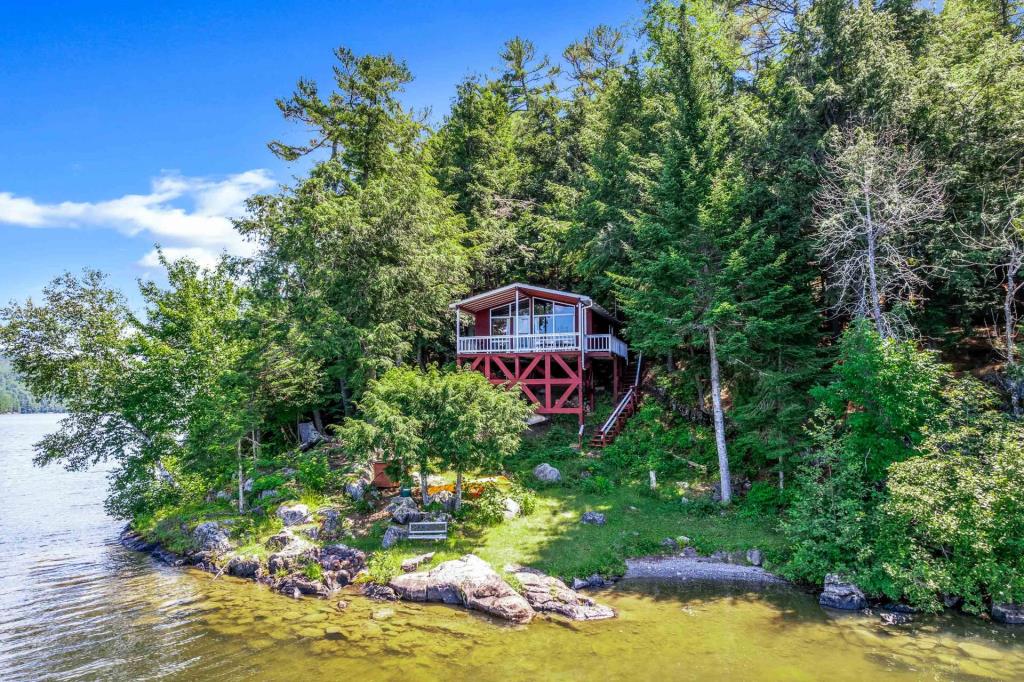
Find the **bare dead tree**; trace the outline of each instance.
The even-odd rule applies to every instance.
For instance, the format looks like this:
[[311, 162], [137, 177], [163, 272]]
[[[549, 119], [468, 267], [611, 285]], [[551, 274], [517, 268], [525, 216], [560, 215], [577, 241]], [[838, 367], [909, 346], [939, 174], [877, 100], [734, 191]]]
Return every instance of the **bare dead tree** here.
[[902, 330], [898, 316], [891, 314], [895, 304], [909, 301], [924, 284], [920, 274], [921, 265], [912, 257], [921, 230], [944, 217], [944, 189], [942, 180], [926, 171], [920, 154], [914, 149], [899, 143], [900, 135], [894, 130], [873, 131], [864, 127], [851, 127], [841, 134], [825, 158], [822, 184], [814, 199], [819, 255], [827, 270], [829, 286], [837, 294], [837, 311], [859, 317], [872, 319], [879, 333], [886, 338], [900, 336]]
[[1016, 342], [1019, 320], [1016, 308], [1016, 300], [1024, 285], [1024, 218], [1015, 212], [1008, 217], [995, 223], [987, 223], [985, 232], [979, 236], [961, 232], [957, 237], [965, 248], [978, 255], [992, 270], [1000, 274], [998, 287], [1003, 290], [1003, 324], [1002, 341], [996, 347], [1005, 364], [1005, 384], [1010, 395], [1012, 412], [1018, 419], [1022, 414], [1021, 402], [1024, 392], [1024, 371], [1020, 364]]

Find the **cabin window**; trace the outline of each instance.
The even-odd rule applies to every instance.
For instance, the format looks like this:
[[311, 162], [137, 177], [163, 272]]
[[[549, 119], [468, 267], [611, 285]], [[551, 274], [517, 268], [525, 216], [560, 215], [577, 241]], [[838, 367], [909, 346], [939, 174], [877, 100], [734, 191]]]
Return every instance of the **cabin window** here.
[[[505, 336], [514, 334], [514, 312], [516, 308], [516, 303], [512, 303], [491, 309], [490, 314], [490, 336]], [[519, 302], [518, 333], [528, 333], [530, 324], [529, 301], [525, 299]]]
[[572, 333], [575, 331], [575, 307], [540, 299], [534, 299], [534, 334]]

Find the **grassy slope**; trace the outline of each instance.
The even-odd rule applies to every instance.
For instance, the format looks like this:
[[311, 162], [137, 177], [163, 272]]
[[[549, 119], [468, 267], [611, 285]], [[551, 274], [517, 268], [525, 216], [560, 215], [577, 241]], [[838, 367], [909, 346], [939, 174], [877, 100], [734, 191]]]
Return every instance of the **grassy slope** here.
[[[702, 553], [760, 548], [764, 553], [768, 567], [784, 555], [784, 540], [774, 529], [775, 519], [745, 515], [742, 506], [725, 511], [713, 505], [684, 505], [667, 485], [656, 496], [639, 484], [614, 486], [600, 492], [588, 491], [579, 474], [594, 466], [594, 459], [574, 448], [576, 426], [568, 421], [560, 421], [526, 439], [522, 453], [509, 463], [509, 475], [534, 489], [538, 501], [532, 513], [484, 529], [465, 522], [456, 523], [452, 538], [443, 543], [404, 543], [384, 553], [380, 549], [380, 539], [388, 523], [381, 521], [344, 542], [369, 552], [377, 552], [382, 572], [395, 571], [401, 559], [436, 550], [433, 564], [471, 552], [490, 562], [499, 571], [507, 564], [525, 564], [565, 578], [594, 574], [615, 575], [625, 570], [624, 558], [660, 553], [663, 539], [685, 537]], [[226, 501], [190, 509], [170, 510], [135, 527], [173, 549], [188, 542], [181, 532], [203, 519], [216, 518], [243, 523]], [[281, 527], [272, 516], [246, 534], [238, 553], [264, 557], [269, 553], [261, 543]], [[551, 462], [563, 472], [563, 483], [554, 485], [538, 484], [529, 472], [540, 461]], [[306, 495], [301, 499], [313, 509], [329, 504], [357, 517], [353, 504], [341, 495], [329, 497]], [[608, 522], [604, 526], [582, 525], [580, 515], [589, 510], [604, 512]]]

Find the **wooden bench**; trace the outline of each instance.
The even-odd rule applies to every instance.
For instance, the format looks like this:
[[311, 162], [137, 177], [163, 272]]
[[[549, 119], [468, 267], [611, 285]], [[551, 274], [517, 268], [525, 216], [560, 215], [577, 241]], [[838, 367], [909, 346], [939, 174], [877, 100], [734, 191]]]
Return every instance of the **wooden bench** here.
[[448, 537], [448, 525], [446, 521], [438, 522], [411, 522], [408, 526], [408, 540], [446, 540]]

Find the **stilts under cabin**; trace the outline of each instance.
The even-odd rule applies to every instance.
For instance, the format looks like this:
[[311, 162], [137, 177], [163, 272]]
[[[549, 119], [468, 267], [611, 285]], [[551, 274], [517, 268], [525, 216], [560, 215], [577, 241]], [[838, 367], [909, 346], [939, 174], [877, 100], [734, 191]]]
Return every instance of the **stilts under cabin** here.
[[587, 296], [514, 282], [503, 287], [478, 294], [452, 304], [456, 321], [457, 363], [481, 372], [494, 384], [518, 385], [529, 400], [537, 405], [538, 414], [576, 414], [582, 427], [587, 412], [593, 409], [596, 391], [606, 390], [617, 400], [631, 389], [635, 379], [627, 371], [629, 356], [628, 345], [618, 337], [621, 322]]

